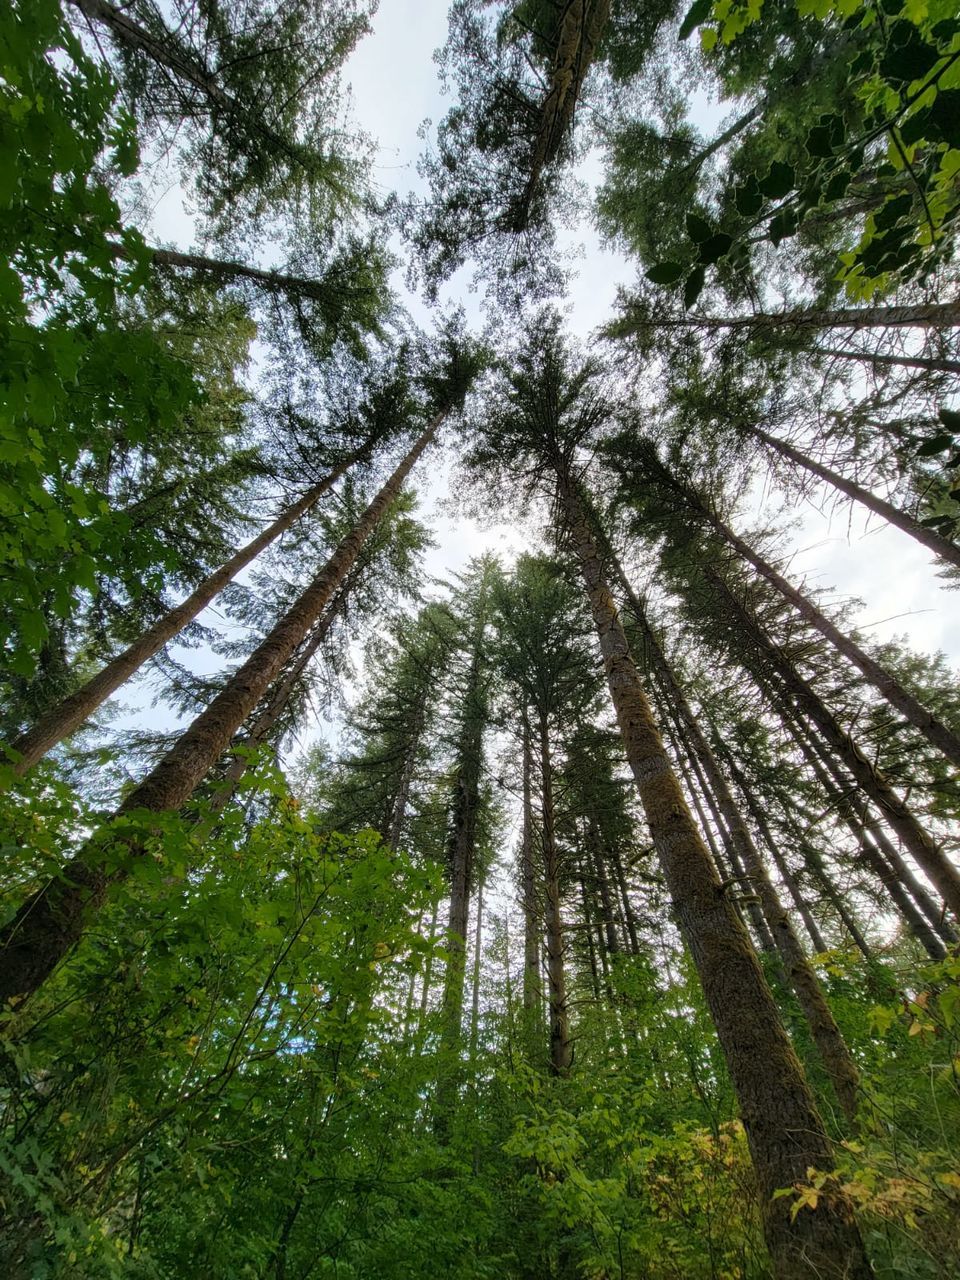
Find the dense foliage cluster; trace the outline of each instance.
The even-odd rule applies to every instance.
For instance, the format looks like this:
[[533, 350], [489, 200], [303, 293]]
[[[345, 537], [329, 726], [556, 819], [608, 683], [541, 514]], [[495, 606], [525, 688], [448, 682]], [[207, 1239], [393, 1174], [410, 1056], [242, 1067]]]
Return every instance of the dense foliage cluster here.
[[[540, 1280], [932, 1280], [960, 1272], [960, 693], [947, 657], [857, 630], [855, 608], [794, 571], [782, 505], [829, 504], [880, 523], [954, 587], [960, 565], [960, 428], [956, 244], [960, 196], [960, 23], [947, 0], [697, 0], [686, 13], [667, 0], [454, 0], [439, 74], [454, 100], [426, 144], [415, 193], [379, 192], [343, 86], [348, 57], [376, 20], [366, 0], [4, 0], [0, 5], [0, 1180], [0, 1271], [14, 1280], [417, 1278]], [[461, 510], [505, 513], [529, 542], [515, 559], [478, 554], [439, 581], [424, 569], [434, 541], [409, 478], [440, 453]], [[575, 333], [565, 302], [569, 236], [589, 224], [637, 275], [598, 334]], [[161, 245], [150, 210], [174, 173], [193, 215], [194, 246]], [[431, 333], [417, 329], [390, 280], [397, 266], [436, 310]], [[472, 333], [458, 291], [466, 267], [485, 298], [486, 328]], [[704, 93], [732, 112], [710, 138], [701, 133]], [[329, 742], [309, 732], [319, 711], [336, 730]]]

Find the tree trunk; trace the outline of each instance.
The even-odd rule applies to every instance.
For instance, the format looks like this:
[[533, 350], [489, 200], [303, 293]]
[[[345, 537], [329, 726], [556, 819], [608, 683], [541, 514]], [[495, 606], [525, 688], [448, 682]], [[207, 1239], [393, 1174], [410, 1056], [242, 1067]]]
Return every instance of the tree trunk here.
[[588, 838], [587, 845], [599, 892], [605, 941], [606, 954], [612, 956], [618, 954], [621, 948], [617, 933], [614, 907], [597, 820], [593, 813], [588, 816]]
[[876, 353], [861, 352], [831, 348], [817, 347], [810, 350], [809, 355], [825, 356], [881, 366], [895, 366], [942, 373], [960, 374], [960, 361], [943, 358], [913, 357]]
[[[411, 469], [434, 438], [445, 414], [441, 411], [429, 424], [328, 562], [253, 653], [147, 777], [124, 799], [117, 816], [147, 811], [157, 813], [176, 811], [184, 804], [295, 651], [349, 573], [365, 542], [401, 489]], [[61, 875], [33, 895], [0, 933], [0, 949], [5, 955], [0, 981], [0, 1000], [20, 999], [38, 988], [82, 936], [88, 918], [101, 906], [111, 882], [125, 878], [126, 870], [116, 868], [115, 839], [109, 825], [96, 835]], [[142, 835], [127, 841], [126, 859], [144, 855], [145, 849]]]
[[880, 808], [889, 824], [954, 913], [960, 917], [960, 873], [894, 790], [882, 771], [871, 763], [839, 723], [810, 685], [799, 673], [713, 568], [708, 566], [706, 575], [728, 604], [732, 613], [775, 671], [784, 688], [799, 708], [814, 722], [826, 741], [852, 775], [867, 797]]
[[752, 315], [731, 317], [697, 316], [657, 319], [639, 318], [632, 321], [628, 315], [614, 326], [616, 333], [625, 335], [643, 328], [669, 328], [711, 330], [720, 329], [753, 329], [757, 331], [787, 329], [859, 329], [879, 327], [948, 328], [960, 326], [960, 301], [929, 304], [830, 309], [800, 308], [779, 313], [757, 313]]
[[469, 1057], [472, 1071], [475, 1071], [478, 1046], [480, 994], [483, 900], [483, 884], [479, 881], [477, 889], [476, 920], [474, 938], [474, 948], [472, 982], [472, 992]]
[[463, 697], [463, 715], [457, 744], [451, 831], [448, 846], [450, 872], [450, 894], [447, 945], [448, 958], [444, 983], [441, 1058], [437, 1097], [436, 1128], [439, 1136], [446, 1138], [459, 1077], [466, 973], [466, 951], [469, 922], [469, 906], [473, 883], [485, 719], [482, 700], [485, 616], [482, 608], [471, 640], [469, 669]]
[[548, 980], [551, 1069], [554, 1075], [563, 1076], [569, 1072], [573, 1057], [569, 1028], [564, 955], [564, 934], [560, 898], [558, 851], [556, 846], [551, 749], [546, 718], [541, 713], [539, 723], [540, 768], [541, 772], [541, 825], [544, 873], [545, 922]]
[[851, 792], [850, 786], [833, 757], [808, 726], [798, 719], [793, 722], [788, 718], [787, 726], [819, 783], [855, 839], [862, 860], [886, 890], [912, 933], [934, 960], [944, 959], [946, 952], [935, 932], [937, 924], [947, 932], [947, 941], [956, 941], [956, 936], [943, 919], [932, 900], [905, 865], [876, 818], [870, 812], [867, 803]]
[[640, 948], [636, 917], [631, 903], [622, 860], [619, 851], [616, 847], [612, 847], [607, 850], [607, 855], [614, 870], [623, 910], [624, 925], [630, 946], [630, 953], [634, 956], [640, 956]]
[[790, 868], [777, 841], [773, 835], [761, 805], [743, 772], [729, 753], [724, 753], [725, 764], [745, 801], [758, 831], [777, 868], [778, 874], [786, 886], [796, 909], [802, 920], [815, 951], [820, 954], [828, 949], [817, 924], [804, 898], [796, 877]]
[[855, 1120], [858, 1105], [859, 1073], [789, 918], [770, 879], [759, 851], [744, 821], [717, 760], [697, 720], [636, 595], [617, 563], [616, 569], [633, 613], [644, 634], [645, 641], [679, 714], [685, 739], [699, 758], [741, 864], [746, 870], [746, 877], [759, 897], [763, 915], [837, 1097], [848, 1119]]
[[157, 38], [118, 8], [104, 0], [69, 0], [90, 22], [100, 22], [121, 46], [143, 52], [149, 58], [201, 92], [216, 109], [231, 116], [283, 153], [308, 169], [316, 167], [316, 159], [311, 163], [310, 153], [297, 147], [270, 128], [259, 112], [250, 111], [228, 94], [190, 51], [177, 47], [176, 37], [168, 31], [166, 40]]
[[808, 1167], [830, 1171], [834, 1162], [830, 1143], [800, 1063], [789, 1041], [747, 935], [718, 880], [708, 852], [694, 824], [660, 738], [604, 574], [603, 560], [576, 486], [559, 458], [556, 464], [559, 502], [596, 626], [611, 696], [628, 760], [634, 776], [682, 933], [693, 957], [733, 1081], [759, 1185], [766, 1238], [778, 1280], [808, 1280], [812, 1273], [833, 1280], [868, 1280], [872, 1273], [848, 1199], [833, 1186], [814, 1213], [798, 1213], [791, 1223], [787, 1198], [773, 1199], [776, 1190], [806, 1181]]
[[417, 689], [413, 718], [411, 737], [407, 747], [407, 754], [395, 801], [386, 841], [394, 851], [398, 849], [405, 825], [411, 789], [421, 737], [423, 733], [426, 708], [427, 686], [425, 680]]
[[946, 562], [960, 567], [960, 546], [925, 526], [911, 516], [801, 452], [788, 443], [770, 435], [758, 426], [748, 426], [747, 430], [777, 453], [805, 469], [876, 514], [890, 524], [904, 531]]
[[[737, 847], [719, 810], [718, 801], [705, 777], [700, 759], [683, 732], [678, 711], [664, 686], [662, 674], [655, 661], [647, 665], [655, 685], [660, 689], [666, 711], [667, 733], [673, 744], [674, 755], [701, 825], [701, 830], [722, 882], [745, 887], [746, 869], [740, 859]], [[776, 946], [756, 895], [747, 895], [745, 906], [757, 945], [764, 954], [773, 957], [776, 968], [775, 979], [785, 987], [787, 981], [776, 957]], [[618, 580], [628, 599], [632, 591], [619, 563], [608, 549], [607, 553]], [[713, 832], [714, 828], [719, 835], [730, 862], [729, 868], [721, 856]], [[744, 912], [739, 897], [732, 900], [739, 919], [744, 920]], [[703, 807], [705, 802], [714, 821], [709, 821]], [[646, 631], [641, 627], [641, 633], [646, 643]]]
[[420, 1001], [418, 1013], [418, 1037], [421, 1042], [425, 1033], [431, 987], [434, 955], [432, 945], [436, 937], [436, 932], [439, 913], [439, 903], [435, 901], [432, 911], [429, 936], [431, 944], [431, 948], [428, 952], [423, 976]]
[[[279, 720], [298, 682], [328, 634], [332, 625], [344, 606], [350, 585], [346, 582], [341, 590], [319, 619], [313, 631], [305, 641], [289, 670], [277, 683], [268, 700], [251, 724], [243, 739], [236, 745], [247, 748], [257, 748], [267, 739]], [[211, 797], [210, 804], [213, 809], [220, 810], [228, 803], [251, 763], [247, 755], [235, 755], [226, 770], [222, 784]]]
[[530, 205], [541, 179], [544, 167], [555, 158], [572, 124], [574, 111], [586, 76], [594, 57], [597, 45], [609, 20], [610, 0], [570, 0], [564, 7], [549, 88], [541, 104], [539, 128], [527, 182], [514, 223], [515, 231], [525, 230], [528, 221]]
[[829, 641], [837, 651], [853, 663], [886, 701], [897, 710], [936, 748], [956, 765], [960, 767], [960, 739], [929, 711], [900, 682], [827, 618], [801, 591], [794, 587], [758, 553], [732, 531], [699, 494], [663, 468], [666, 483], [700, 514], [719, 535], [793, 606], [801, 617]]
[[151, 626], [132, 644], [77, 690], [54, 707], [10, 745], [21, 756], [13, 769], [19, 775], [23, 775], [46, 754], [88, 720], [105, 700], [129, 679], [166, 644], [182, 631], [241, 571], [315, 505], [346, 471], [370, 451], [373, 441], [366, 441], [327, 476], [284, 510], [270, 525], [209, 576], [179, 605], [173, 608]]
[[[151, 263], [156, 267], [177, 271], [189, 271], [210, 276], [219, 284], [235, 280], [247, 280], [268, 292], [294, 298], [307, 298], [320, 302], [328, 301], [331, 296], [331, 286], [322, 279], [311, 279], [259, 268], [232, 260], [225, 260], [148, 245]], [[132, 260], [134, 256], [128, 248], [121, 243], [111, 242], [109, 246], [114, 257], [123, 260]], [[340, 295], [350, 290], [339, 280], [335, 289]]]
[[540, 990], [539, 963], [540, 941], [541, 934], [536, 894], [536, 879], [533, 853], [534, 829], [532, 794], [532, 752], [527, 714], [524, 708], [522, 734], [522, 753], [523, 797], [521, 849], [522, 899], [524, 922], [524, 950], [523, 1005], [526, 1014], [531, 1017], [540, 1011], [542, 994]]

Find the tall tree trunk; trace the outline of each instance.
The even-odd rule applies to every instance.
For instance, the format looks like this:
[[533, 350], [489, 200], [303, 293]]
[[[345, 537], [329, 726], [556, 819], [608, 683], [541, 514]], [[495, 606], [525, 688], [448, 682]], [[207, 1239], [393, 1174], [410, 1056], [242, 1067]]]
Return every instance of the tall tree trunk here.
[[[145, 779], [130, 792], [118, 811], [118, 816], [144, 811], [159, 813], [177, 811], [189, 797], [290, 658], [342, 584], [369, 537], [399, 493], [412, 467], [431, 443], [446, 413], [435, 416], [327, 563], [263, 641]], [[4, 961], [0, 979], [0, 1001], [24, 997], [39, 987], [81, 937], [88, 920], [102, 904], [111, 883], [123, 879], [127, 873], [110, 854], [115, 841], [109, 825], [98, 833], [64, 871], [32, 896], [0, 933], [0, 948]], [[146, 850], [141, 837], [127, 843], [127, 858], [141, 857]]]
[[639, 600], [618, 563], [616, 569], [632, 612], [644, 634], [645, 642], [680, 717], [684, 736], [699, 758], [742, 866], [759, 899], [764, 918], [784, 965], [789, 983], [797, 998], [839, 1102], [850, 1121], [855, 1119], [858, 1105], [859, 1073], [789, 918], [770, 879], [759, 851], [744, 821], [713, 751], [697, 720]]
[[423, 976], [418, 1014], [418, 1038], [421, 1043], [425, 1034], [430, 994], [432, 982], [434, 951], [432, 945], [435, 940], [439, 913], [439, 903], [435, 902], [432, 910], [429, 936], [431, 944], [431, 948], [428, 952]]
[[771, 435], [758, 426], [750, 425], [747, 430], [776, 453], [802, 467], [879, 516], [890, 524], [904, 531], [946, 562], [960, 567], [960, 546], [925, 526], [913, 517], [803, 453], [790, 444]]
[[[583, 914], [583, 923], [579, 926], [586, 939], [587, 950], [591, 981], [591, 988], [594, 1004], [600, 1003], [602, 992], [598, 959], [598, 948], [601, 940], [594, 932], [595, 920], [587, 889], [582, 862], [580, 862], [578, 881], [581, 893], [581, 906]], [[604, 966], [604, 977], [607, 971]]]
[[210, 575], [179, 605], [171, 609], [79, 689], [61, 701], [10, 745], [21, 757], [14, 767], [16, 774], [23, 775], [55, 746], [69, 736], [94, 714], [101, 704], [128, 680], [167, 643], [178, 635], [239, 573], [313, 507], [347, 470], [370, 452], [374, 442], [369, 440], [347, 456], [332, 472], [284, 510], [271, 524]]
[[539, 959], [541, 934], [536, 892], [536, 878], [534, 862], [534, 826], [532, 792], [532, 771], [533, 767], [531, 737], [526, 708], [522, 720], [522, 826], [521, 845], [522, 901], [524, 921], [524, 949], [523, 1008], [528, 1016], [536, 1015], [541, 1007], [542, 994], [540, 990]]
[[[233, 260], [227, 260], [148, 245], [151, 265], [171, 271], [188, 271], [210, 277], [221, 287], [231, 281], [245, 280], [270, 293], [283, 295], [292, 299], [308, 298], [320, 302], [328, 302], [334, 291], [334, 286], [323, 278], [313, 279], [255, 267]], [[135, 256], [128, 247], [118, 242], [109, 242], [109, 248], [114, 257], [121, 260], [132, 261]], [[351, 293], [350, 287], [338, 278], [335, 288], [337, 294]]]
[[515, 230], [522, 231], [527, 225], [530, 205], [541, 179], [544, 167], [555, 158], [572, 124], [574, 112], [584, 81], [609, 18], [610, 0], [568, 0], [563, 10], [549, 86], [540, 107], [540, 122], [528, 179], [515, 220]]
[[867, 961], [872, 963], [874, 959], [873, 952], [864, 935], [856, 918], [844, 900], [844, 896], [838, 889], [825, 866], [820, 851], [800, 833], [795, 831], [794, 836], [795, 843], [803, 859], [804, 870], [815, 881], [823, 895], [831, 905], [855, 945]]
[[634, 956], [640, 956], [640, 944], [635, 913], [631, 902], [622, 858], [618, 849], [614, 846], [607, 849], [607, 856], [614, 871], [623, 911], [624, 924], [630, 947], [630, 954]]
[[605, 941], [605, 949], [608, 956], [617, 955], [621, 949], [616, 926], [616, 917], [598, 824], [595, 813], [588, 815], [588, 838], [586, 842], [597, 883], [599, 892]]
[[790, 868], [777, 841], [773, 835], [763, 810], [748, 780], [730, 753], [724, 752], [724, 762], [745, 801], [758, 831], [775, 864], [780, 877], [787, 888], [796, 909], [802, 920], [815, 951], [821, 953], [827, 950], [826, 943], [803, 895], [796, 877]]
[[572, 1063], [573, 1049], [570, 1041], [564, 953], [565, 946], [560, 896], [558, 851], [556, 845], [552, 758], [546, 717], [541, 713], [539, 720], [539, 744], [541, 783], [541, 828], [544, 872], [545, 926], [547, 954], [551, 1071], [558, 1076], [566, 1075]]
[[910, 810], [878, 767], [874, 766], [840, 724], [811, 686], [799, 673], [713, 567], [707, 567], [706, 576], [726, 603], [730, 612], [763, 656], [796, 706], [811, 719], [831, 749], [844, 764], [865, 794], [884, 814], [886, 820], [954, 913], [960, 917], [960, 873]]
[[[345, 603], [350, 584], [347, 582], [321, 616], [312, 632], [304, 642], [286, 674], [277, 682], [265, 704], [253, 720], [243, 739], [235, 745], [247, 748], [256, 748], [266, 741], [282, 715], [297, 684], [326, 637]], [[249, 767], [250, 761], [246, 755], [235, 755], [225, 772], [222, 784], [211, 797], [210, 804], [213, 809], [220, 810], [230, 801], [240, 781]]]
[[946, 923], [933, 901], [906, 866], [866, 802], [851, 789], [837, 762], [809, 726], [799, 718], [784, 720], [814, 775], [857, 843], [861, 859], [886, 890], [912, 933], [934, 960], [944, 959], [946, 951], [936, 935], [938, 928], [946, 932], [946, 941], [956, 941], [956, 936]]
[[811, 1273], [834, 1280], [867, 1280], [872, 1274], [849, 1200], [833, 1187], [814, 1213], [791, 1215], [785, 1199], [773, 1199], [775, 1191], [806, 1180], [808, 1168], [833, 1169], [832, 1148], [799, 1061], [786, 1034], [748, 936], [720, 884], [708, 852], [694, 824], [660, 738], [605, 577], [603, 560], [578, 488], [560, 457], [556, 458], [559, 503], [596, 627], [610, 691], [628, 760], [635, 779], [682, 933], [691, 953], [730, 1070], [758, 1180], [766, 1237], [778, 1280], [809, 1280]]
[[[718, 800], [707, 782], [699, 756], [684, 733], [678, 711], [664, 683], [662, 673], [651, 655], [647, 667], [655, 686], [660, 689], [666, 716], [667, 733], [672, 742], [675, 758], [700, 823], [700, 828], [723, 884], [746, 883], [746, 871], [731, 833], [720, 812]], [[779, 966], [776, 945], [756, 895], [748, 894], [744, 905], [759, 950], [774, 959], [776, 980], [786, 987], [786, 975]], [[633, 593], [619, 563], [608, 548], [607, 554], [622, 589], [628, 593]], [[729, 867], [722, 858], [714, 836], [714, 829], [718, 833], [729, 860]], [[744, 920], [744, 911], [739, 898], [734, 898], [733, 903], [738, 916]], [[704, 802], [710, 810], [711, 824], [703, 807]]]
[[483, 884], [481, 880], [477, 887], [476, 918], [474, 937], [474, 948], [472, 982], [472, 991], [469, 1058], [472, 1071], [475, 1071], [478, 1046], [482, 941], [483, 899]]
[[752, 315], [728, 317], [705, 316], [671, 317], [653, 319], [646, 316], [631, 317], [628, 311], [624, 318], [611, 326], [611, 332], [622, 336], [647, 328], [715, 330], [722, 329], [752, 329], [758, 332], [797, 329], [835, 329], [846, 328], [857, 330], [868, 328], [951, 328], [960, 326], [960, 300], [942, 303], [831, 309], [799, 308], [779, 313], [757, 313]]
[[448, 848], [450, 871], [450, 890], [447, 947], [448, 956], [444, 984], [443, 1004], [442, 1057], [438, 1085], [436, 1127], [441, 1137], [447, 1134], [460, 1072], [459, 1059], [462, 1035], [470, 897], [473, 884], [484, 731], [486, 723], [482, 692], [484, 652], [485, 610], [481, 608], [470, 644], [470, 662], [463, 697], [462, 720], [457, 744], [451, 830]]
[[934, 372], [960, 374], [960, 361], [944, 358], [900, 356], [891, 354], [874, 353], [823, 347], [818, 346], [810, 350], [809, 354], [865, 363], [881, 366], [890, 366], [910, 368]]
[[309, 170], [317, 168], [319, 158], [294, 145], [268, 125], [260, 112], [248, 109], [224, 90], [191, 51], [178, 46], [177, 37], [168, 31], [165, 38], [158, 38], [131, 18], [121, 9], [103, 0], [69, 0], [90, 22], [97, 22], [107, 28], [120, 46], [142, 52], [149, 58], [201, 92], [215, 109], [229, 115], [293, 160]]
[[794, 722], [833, 781], [833, 794], [845, 798], [852, 807], [859, 824], [868, 835], [882, 858], [893, 871], [929, 922], [933, 925], [944, 941], [951, 944], [957, 941], [957, 934], [946, 922], [943, 906], [927, 890], [907, 865], [880, 821], [871, 812], [869, 806], [859, 795], [851, 794], [856, 788], [837, 760], [811, 726], [802, 721]]
[[417, 689], [412, 721], [412, 729], [403, 770], [395, 799], [387, 837], [387, 842], [394, 851], [398, 849], [406, 822], [410, 793], [417, 761], [417, 755], [423, 733], [428, 689], [425, 680]]
[[664, 481], [694, 510], [701, 515], [716, 532], [796, 609], [799, 615], [829, 641], [835, 649], [855, 665], [883, 698], [896, 709], [936, 748], [955, 764], [960, 766], [960, 739], [932, 713], [889, 672], [827, 618], [808, 597], [790, 583], [722, 520], [700, 494], [663, 468]]

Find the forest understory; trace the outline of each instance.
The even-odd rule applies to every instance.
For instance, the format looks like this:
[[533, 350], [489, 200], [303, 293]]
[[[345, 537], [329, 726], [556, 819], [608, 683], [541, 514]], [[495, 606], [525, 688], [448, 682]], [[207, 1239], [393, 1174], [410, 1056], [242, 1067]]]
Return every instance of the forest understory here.
[[[960, 1275], [960, 631], [951, 627], [960, 579], [960, 20], [951, 0], [543, 0], [453, 0], [435, 60], [416, 52], [419, 24], [447, 5], [355, 0], [0, 0], [0, 1275], [15, 1280], [811, 1280], [943, 1280]], [[418, 134], [416, 172], [383, 164], [352, 85], [358, 51], [399, 8], [404, 26], [378, 105], [445, 98]], [[803, 546], [828, 517], [849, 532], [855, 586], [835, 591], [828, 542]], [[585, 322], [583, 299], [614, 261], [617, 296], [599, 328]], [[923, 576], [930, 616], [879, 617]], [[523, 550], [493, 553], [495, 523]]]

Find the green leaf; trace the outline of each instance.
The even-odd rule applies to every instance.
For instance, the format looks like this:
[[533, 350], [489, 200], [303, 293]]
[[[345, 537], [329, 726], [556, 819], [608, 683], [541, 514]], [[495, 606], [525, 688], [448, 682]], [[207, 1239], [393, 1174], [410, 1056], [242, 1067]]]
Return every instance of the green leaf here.
[[840, 115], [822, 115], [820, 121], [808, 134], [804, 145], [809, 155], [816, 158], [829, 158], [843, 143], [846, 131], [844, 121]]
[[890, 83], [899, 86], [906, 85], [926, 76], [941, 58], [940, 52], [926, 41], [911, 23], [899, 20], [890, 27], [888, 48], [879, 61], [880, 74]]
[[931, 125], [941, 140], [950, 146], [960, 148], [960, 89], [939, 89], [935, 100], [928, 111]]
[[940, 422], [952, 432], [956, 434], [960, 434], [960, 412], [942, 406], [938, 414]]
[[926, 457], [933, 456], [944, 451], [952, 446], [954, 442], [953, 434], [941, 433], [923, 442], [917, 449], [915, 454], [919, 457]]
[[705, 284], [705, 267], [701, 264], [696, 266], [687, 278], [684, 291], [684, 306], [689, 309], [697, 300]]
[[912, 195], [905, 194], [887, 201], [874, 216], [874, 222], [877, 230], [885, 230], [891, 227], [902, 217], [908, 213], [912, 207], [913, 201]]
[[666, 261], [657, 264], [648, 270], [645, 275], [652, 283], [669, 286], [678, 283], [683, 276], [686, 269], [683, 264], [670, 261]]
[[708, 221], [696, 213], [688, 213], [686, 220], [686, 230], [691, 240], [698, 244], [705, 243], [714, 233], [714, 229]]
[[732, 236], [723, 232], [719, 232], [711, 236], [700, 245], [699, 262], [705, 265], [711, 265], [727, 254], [733, 243]]
[[779, 199], [784, 197], [794, 188], [796, 180], [795, 169], [790, 165], [776, 160], [771, 165], [767, 174], [760, 182], [760, 191], [770, 199]]
[[853, 176], [851, 170], [845, 169], [834, 174], [829, 180], [824, 191], [824, 199], [828, 202], [833, 202], [839, 199], [844, 195], [852, 180]]
[[736, 207], [739, 213], [746, 217], [750, 217], [759, 212], [763, 204], [763, 198], [757, 178], [752, 174], [746, 183], [736, 189], [734, 198]]
[[683, 42], [691, 35], [693, 31], [709, 17], [712, 7], [713, 0], [695, 0], [687, 12], [679, 28], [678, 39]]

